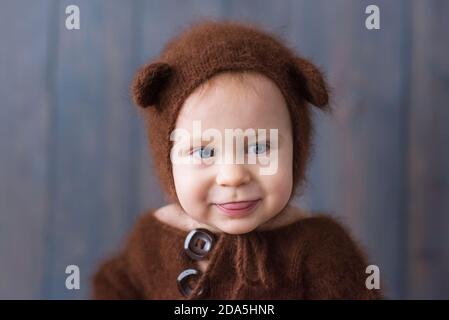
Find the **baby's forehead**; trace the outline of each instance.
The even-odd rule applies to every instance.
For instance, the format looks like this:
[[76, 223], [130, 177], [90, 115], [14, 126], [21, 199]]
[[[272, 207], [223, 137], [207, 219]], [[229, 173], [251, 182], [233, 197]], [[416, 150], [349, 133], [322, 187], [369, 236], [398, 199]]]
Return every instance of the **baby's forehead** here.
[[219, 73], [202, 83], [191, 95], [201, 97], [211, 91], [223, 89], [238, 91], [242, 91], [248, 93], [258, 93], [264, 89], [274, 90], [278, 90], [277, 85], [269, 78], [261, 73], [253, 71], [227, 71]]
[[205, 125], [215, 126], [248, 127], [270, 127], [285, 124], [285, 118], [289, 118], [286, 102], [281, 92], [274, 82], [267, 77], [261, 74], [253, 72], [226, 72], [218, 75], [210, 79], [194, 91], [185, 101], [178, 116], [177, 122], [177, 126], [190, 125], [194, 121], [201, 121]]

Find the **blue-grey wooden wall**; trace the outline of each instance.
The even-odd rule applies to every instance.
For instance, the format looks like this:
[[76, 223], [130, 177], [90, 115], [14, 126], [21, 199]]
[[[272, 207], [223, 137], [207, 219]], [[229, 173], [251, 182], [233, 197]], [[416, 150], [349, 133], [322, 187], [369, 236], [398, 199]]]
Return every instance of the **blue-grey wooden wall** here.
[[[0, 298], [47, 298], [78, 299], [88, 297], [88, 280], [98, 261], [117, 247], [135, 220], [145, 209], [162, 205], [165, 201], [152, 171], [142, 124], [131, 104], [128, 87], [135, 69], [149, 59], [156, 56], [166, 40], [194, 20], [203, 17], [228, 18], [254, 22], [282, 36], [303, 55], [310, 57], [325, 70], [333, 90], [335, 111], [332, 115], [314, 114], [316, 123], [315, 152], [309, 172], [308, 188], [298, 203], [312, 210], [328, 211], [338, 216], [352, 228], [354, 234], [368, 250], [372, 263], [380, 266], [383, 286], [391, 298], [449, 298], [449, 1], [361, 0], [219, 1], [190, 1], [50, 0], [33, 1], [1, 0], [0, 8]], [[364, 27], [365, 7], [376, 3], [381, 9], [381, 30], [369, 31]], [[77, 4], [81, 11], [81, 29], [73, 32], [65, 29], [65, 6]], [[71, 264], [79, 265], [81, 272], [81, 290], [65, 290], [65, 267]]]

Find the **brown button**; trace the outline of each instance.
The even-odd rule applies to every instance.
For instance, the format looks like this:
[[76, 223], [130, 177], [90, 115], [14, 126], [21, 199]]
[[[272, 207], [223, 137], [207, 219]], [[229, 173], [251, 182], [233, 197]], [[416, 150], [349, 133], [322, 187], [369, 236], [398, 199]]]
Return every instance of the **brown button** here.
[[[183, 271], [179, 274], [177, 278], [178, 288], [181, 293], [186, 297], [190, 295], [193, 290], [192, 286], [190, 286], [189, 282], [193, 280], [195, 278], [199, 278], [201, 274], [201, 272], [196, 269], [191, 268]], [[203, 289], [201, 288], [198, 294], [200, 295], [203, 293]]]
[[212, 233], [205, 229], [194, 229], [188, 234], [185, 240], [184, 245], [184, 249], [189, 257], [195, 260], [200, 260], [205, 258], [212, 249], [214, 242], [214, 237]]

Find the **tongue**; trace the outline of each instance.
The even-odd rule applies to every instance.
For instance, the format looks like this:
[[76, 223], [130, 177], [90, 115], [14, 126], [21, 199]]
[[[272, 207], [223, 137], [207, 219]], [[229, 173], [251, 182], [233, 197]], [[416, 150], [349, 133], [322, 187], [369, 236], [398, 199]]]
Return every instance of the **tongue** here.
[[239, 202], [220, 204], [219, 206], [229, 210], [237, 210], [244, 209], [252, 205], [255, 201], [242, 201], [244, 202]]

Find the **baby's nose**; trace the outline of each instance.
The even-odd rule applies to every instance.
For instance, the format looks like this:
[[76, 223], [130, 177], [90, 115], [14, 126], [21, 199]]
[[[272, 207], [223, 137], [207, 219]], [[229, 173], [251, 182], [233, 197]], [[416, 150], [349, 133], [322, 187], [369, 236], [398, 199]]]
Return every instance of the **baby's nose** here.
[[248, 183], [252, 179], [249, 172], [244, 164], [221, 164], [219, 170], [219, 171], [216, 177], [216, 184], [223, 186], [231, 186], [233, 187]]

